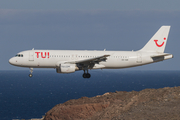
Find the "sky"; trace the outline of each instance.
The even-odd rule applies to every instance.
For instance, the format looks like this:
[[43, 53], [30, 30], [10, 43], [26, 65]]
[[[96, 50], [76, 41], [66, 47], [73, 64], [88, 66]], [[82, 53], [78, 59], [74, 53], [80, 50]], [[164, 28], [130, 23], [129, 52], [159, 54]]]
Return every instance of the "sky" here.
[[180, 1], [178, 0], [87, 0], [89, 1], [85, 0], [1, 0], [0, 3], [1, 3], [0, 6], [1, 9], [16, 9], [21, 10], [21, 9], [25, 10], [29, 9], [34, 10], [77, 10], [178, 10], [180, 9], [179, 7]]
[[33, 48], [38, 49], [73, 50], [107, 50], [128, 51], [141, 49], [162, 25], [170, 25], [171, 29], [166, 47], [165, 52], [173, 54], [175, 58], [168, 60], [148, 65], [132, 68], [128, 68], [128, 70], [180, 70], [180, 58], [179, 49], [180, 42], [179, 38], [180, 28], [180, 1], [176, 0], [153, 0], [149, 1], [143, 0], [93, 0], [89, 1], [81, 0], [41, 0], [0, 0], [0, 52], [1, 55], [0, 60], [0, 70], [18, 70], [25, 69], [9, 65], [8, 60], [20, 51], [29, 50]]

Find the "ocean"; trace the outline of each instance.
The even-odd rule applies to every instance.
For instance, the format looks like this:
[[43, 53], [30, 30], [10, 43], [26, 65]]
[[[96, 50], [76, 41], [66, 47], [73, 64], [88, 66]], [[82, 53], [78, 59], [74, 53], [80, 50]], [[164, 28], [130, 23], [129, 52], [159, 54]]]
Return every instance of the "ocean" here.
[[91, 79], [86, 79], [82, 78], [83, 71], [78, 71], [74, 73], [70, 74], [58, 74], [53, 70], [34, 70], [32, 78], [28, 78], [29, 70], [19, 70], [17, 71], [0, 71], [0, 120], [25, 119], [37, 118], [41, 118], [48, 111], [57, 104], [62, 103], [71, 99], [76, 99], [80, 98], [84, 96], [91, 97], [98, 95], [101, 95], [107, 92], [124, 91], [139, 91], [148, 88], [158, 88], [169, 87], [180, 86], [180, 71], [155, 71], [127, 70], [90, 70], [91, 75]]

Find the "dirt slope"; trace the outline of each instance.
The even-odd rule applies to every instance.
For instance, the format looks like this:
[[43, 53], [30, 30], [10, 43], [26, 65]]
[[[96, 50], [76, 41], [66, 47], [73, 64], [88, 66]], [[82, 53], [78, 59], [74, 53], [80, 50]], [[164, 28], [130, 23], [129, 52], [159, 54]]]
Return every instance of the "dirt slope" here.
[[154, 89], [146, 89], [138, 92], [134, 91], [130, 92], [118, 91], [114, 93], [106, 93], [103, 95], [96, 96], [91, 98], [85, 97], [79, 98], [81, 99], [76, 99], [70, 100], [62, 104], [59, 104], [54, 107], [49, 111], [45, 114], [44, 120], [149, 120], [156, 120], [172, 120], [170, 119], [176, 120], [180, 120], [180, 87], [175, 87], [171, 88], [167, 87], [166, 88]]

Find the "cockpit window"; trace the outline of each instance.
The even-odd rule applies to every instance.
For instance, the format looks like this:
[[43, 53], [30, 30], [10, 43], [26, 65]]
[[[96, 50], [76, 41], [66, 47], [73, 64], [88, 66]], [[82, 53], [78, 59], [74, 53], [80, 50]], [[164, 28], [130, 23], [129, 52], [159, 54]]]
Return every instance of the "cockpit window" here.
[[14, 56], [16, 57], [23, 57], [23, 54], [18, 54], [16, 55]]

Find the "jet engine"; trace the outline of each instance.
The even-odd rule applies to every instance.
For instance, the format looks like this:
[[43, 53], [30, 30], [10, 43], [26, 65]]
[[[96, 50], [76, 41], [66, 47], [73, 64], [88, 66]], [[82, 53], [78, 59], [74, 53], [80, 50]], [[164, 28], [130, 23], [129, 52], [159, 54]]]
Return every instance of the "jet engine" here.
[[60, 64], [58, 68], [56, 68], [56, 72], [59, 73], [71, 73], [75, 72], [76, 68], [76, 64]]

